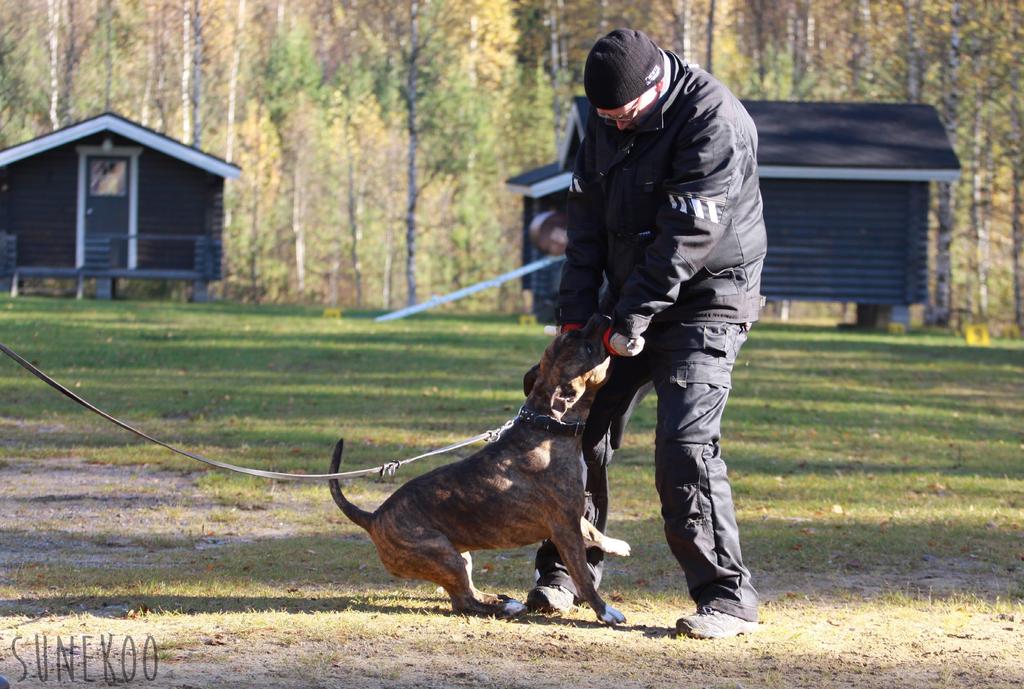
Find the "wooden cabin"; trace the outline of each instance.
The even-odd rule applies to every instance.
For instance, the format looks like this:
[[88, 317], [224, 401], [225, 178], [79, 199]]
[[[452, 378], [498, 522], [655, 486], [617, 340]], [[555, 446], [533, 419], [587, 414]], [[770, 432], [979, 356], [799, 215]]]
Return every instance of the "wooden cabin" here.
[[23, 280], [34, 278], [58, 278], [74, 280], [81, 298], [86, 280], [95, 280], [97, 298], [113, 298], [118, 279], [149, 279], [189, 281], [194, 301], [206, 300], [209, 283], [222, 278], [223, 180], [239, 178], [240, 168], [113, 113], [106, 113], [0, 151], [0, 282], [16, 296]]
[[[759, 176], [768, 238], [768, 250], [762, 280], [762, 292], [771, 300], [829, 301], [855, 303], [869, 313], [883, 309], [894, 322], [909, 322], [909, 306], [928, 300], [928, 218], [930, 182], [955, 182], [961, 168], [934, 107], [916, 104], [840, 103], [743, 101], [757, 127]], [[552, 214], [564, 211], [573, 162], [592, 109], [585, 98], [576, 98], [562, 139], [557, 162], [508, 179], [508, 188], [524, 197], [523, 263], [542, 257], [545, 252], [529, 240], [530, 228], [544, 213], [549, 226]], [[537, 318], [552, 319], [560, 268], [555, 266], [524, 278], [524, 289], [532, 290]]]

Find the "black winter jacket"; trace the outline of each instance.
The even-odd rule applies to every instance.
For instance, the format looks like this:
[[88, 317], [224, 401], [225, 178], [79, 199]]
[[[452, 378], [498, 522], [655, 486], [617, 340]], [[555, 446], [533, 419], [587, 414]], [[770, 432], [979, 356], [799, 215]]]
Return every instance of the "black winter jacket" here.
[[[757, 319], [761, 304], [760, 281], [766, 243], [756, 159], [757, 139], [755, 125], [737, 97], [706, 71], [683, 63], [675, 54], [667, 53], [671, 68], [670, 84], [657, 105], [634, 129], [620, 131], [590, 109], [584, 138], [577, 155], [568, 200], [569, 240], [559, 294], [558, 323], [585, 322], [598, 310], [613, 314], [615, 330], [634, 338], [642, 334], [651, 322], [749, 322]], [[599, 292], [607, 278], [607, 293], [599, 306]]]

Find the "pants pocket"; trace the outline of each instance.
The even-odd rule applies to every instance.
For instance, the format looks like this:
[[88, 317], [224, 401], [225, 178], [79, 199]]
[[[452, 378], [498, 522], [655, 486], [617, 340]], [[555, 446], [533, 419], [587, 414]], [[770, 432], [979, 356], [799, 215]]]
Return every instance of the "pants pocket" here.
[[699, 483], [675, 485], [668, 496], [662, 495], [662, 511], [664, 519], [664, 529], [667, 542], [673, 553], [686, 570], [688, 576], [702, 572], [714, 561], [715, 546], [711, 507], [705, 488]]
[[697, 527], [706, 523], [710, 515], [710, 506], [705, 504], [707, 501], [699, 483], [692, 483], [674, 487], [673, 496], [676, 503], [676, 510], [673, 516], [678, 525], [688, 529]]
[[676, 445], [667, 457], [664, 453], [656, 458], [656, 486], [661, 500], [662, 514], [668, 530], [679, 531], [694, 529], [709, 523], [712, 516], [712, 507], [710, 499], [710, 488], [706, 466], [703, 459], [705, 446], [692, 444]]
[[703, 384], [713, 387], [731, 389], [731, 373], [727, 363], [723, 364], [717, 362], [707, 361], [688, 360], [679, 363], [674, 367], [674, 371], [670, 374], [669, 381], [679, 387], [684, 388], [694, 384]]

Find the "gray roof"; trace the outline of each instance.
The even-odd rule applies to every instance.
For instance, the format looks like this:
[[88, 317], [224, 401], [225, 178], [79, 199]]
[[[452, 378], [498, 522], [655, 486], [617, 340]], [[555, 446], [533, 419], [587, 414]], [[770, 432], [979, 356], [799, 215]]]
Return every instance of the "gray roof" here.
[[238, 178], [240, 174], [239, 167], [222, 159], [185, 144], [110, 111], [65, 127], [0, 151], [0, 167], [100, 132], [109, 131], [222, 177], [232, 179]]
[[507, 180], [507, 184], [512, 185], [529, 186], [557, 175], [562, 172], [558, 163], [552, 163], [547, 165], [524, 172]]
[[[758, 161], [760, 178], [867, 180], [917, 182], [936, 181], [951, 182], [959, 177], [960, 164], [935, 109], [930, 105], [899, 103], [849, 103], [765, 101], [742, 101], [756, 125], [759, 138]], [[575, 97], [573, 101], [569, 124], [560, 147], [560, 157], [565, 161], [566, 169], [557, 162], [525, 172], [506, 181], [511, 190], [533, 196], [546, 195], [571, 164], [575, 139], [581, 136], [591, 109], [585, 97]]]
[[960, 165], [935, 109], [930, 105], [895, 103], [854, 103], [742, 101], [757, 126], [759, 137], [758, 161], [760, 166], [773, 165], [781, 166], [958, 170]]

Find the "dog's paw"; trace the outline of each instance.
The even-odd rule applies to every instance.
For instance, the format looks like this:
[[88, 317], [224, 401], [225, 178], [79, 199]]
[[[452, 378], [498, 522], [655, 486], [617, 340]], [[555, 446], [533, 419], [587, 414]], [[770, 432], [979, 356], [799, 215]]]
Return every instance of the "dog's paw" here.
[[616, 626], [614, 625], [625, 623], [626, 619], [622, 613], [610, 605], [606, 605], [604, 613], [599, 615], [599, 619], [604, 623], [610, 626]]
[[527, 610], [527, 606], [517, 600], [509, 599], [503, 605], [501, 611], [501, 617], [514, 617], [523, 613]]
[[609, 554], [627, 557], [631, 555], [631, 548], [629, 544], [623, 540], [605, 537], [603, 543], [602, 549]]

